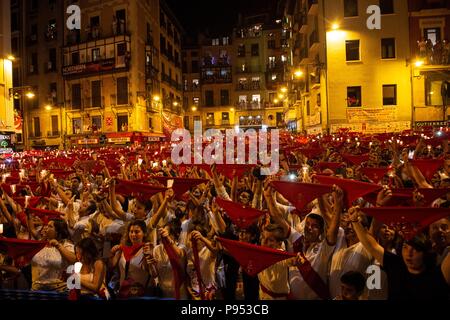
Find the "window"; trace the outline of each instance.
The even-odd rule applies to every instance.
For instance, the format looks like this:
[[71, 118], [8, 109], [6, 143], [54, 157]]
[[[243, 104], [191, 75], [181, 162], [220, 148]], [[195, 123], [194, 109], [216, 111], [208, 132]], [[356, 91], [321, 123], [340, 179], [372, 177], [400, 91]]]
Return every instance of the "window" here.
[[153, 122], [151, 117], [149, 117], [148, 120], [148, 127], [150, 132], [154, 131], [153, 130]]
[[98, 16], [92, 16], [94, 17], [90, 17], [90, 26], [91, 28], [95, 27], [99, 27], [100, 25], [100, 17]]
[[73, 118], [72, 121], [72, 130], [73, 134], [77, 134], [81, 133], [81, 118]]
[[360, 40], [347, 40], [346, 43], [346, 61], [359, 61], [360, 59]]
[[344, 17], [353, 17], [358, 16], [358, 0], [344, 0]]
[[73, 52], [71, 56], [72, 64], [72, 65], [76, 65], [80, 64], [80, 57], [79, 52]]
[[222, 40], [222, 44], [225, 45], [229, 45], [229, 37], [223, 37]]
[[123, 132], [127, 132], [128, 130], [128, 115], [126, 114], [118, 114], [117, 119], [117, 125], [118, 131]]
[[124, 105], [128, 104], [128, 78], [126, 77], [119, 77], [121, 78], [117, 78], [117, 105]]
[[164, 36], [160, 35], [160, 49], [161, 53], [166, 54], [166, 40]]
[[100, 48], [94, 48], [96, 49], [92, 49], [92, 61], [94, 62], [100, 60]]
[[269, 56], [269, 68], [274, 68], [276, 64], [276, 60], [275, 56]]
[[213, 91], [209, 90], [206, 90], [205, 93], [205, 105], [208, 106], [214, 106], [214, 95]]
[[381, 10], [381, 14], [393, 14], [394, 12], [394, 1], [392, 0], [380, 0], [379, 3], [380, 8]]
[[222, 112], [222, 123], [227, 122], [229, 125], [229, 113], [227, 112]]
[[199, 71], [199, 65], [198, 60], [192, 60], [191, 63], [191, 72], [194, 73], [198, 73]]
[[200, 116], [194, 116], [193, 118], [194, 124], [195, 126], [195, 122], [196, 123], [200, 122], [201, 124], [201, 121]]
[[102, 121], [101, 116], [93, 116], [92, 119], [92, 131], [94, 132], [101, 131], [102, 127]]
[[80, 109], [81, 107], [81, 85], [79, 84], [72, 84], [72, 109]]
[[13, 12], [12, 14], [11, 12], [11, 32], [18, 31], [19, 29], [19, 17], [17, 12]]
[[99, 80], [94, 80], [96, 81], [91, 81], [91, 107], [100, 107], [102, 106], [101, 91], [101, 81]]
[[31, 74], [38, 73], [38, 57], [37, 53], [32, 53], [31, 58], [30, 70], [29, 70]]
[[425, 39], [428, 39], [432, 41], [433, 45], [435, 45], [438, 40], [441, 40], [441, 29], [439, 28], [428, 28], [424, 29], [424, 35]]
[[51, 118], [51, 126], [52, 130], [51, 132], [51, 136], [57, 136], [59, 134], [58, 125], [58, 116], [56, 115], [52, 115]]
[[219, 44], [219, 39], [217, 38], [213, 39], [212, 40], [212, 45], [214, 46], [218, 46]]
[[251, 47], [251, 55], [254, 56], [259, 56], [259, 44], [252, 44]]
[[308, 100], [306, 104], [306, 110], [307, 116], [310, 116], [311, 114], [310, 101]]
[[50, 82], [49, 90], [51, 98], [53, 103], [55, 104], [57, 100], [57, 84], [56, 82], [52, 82], [51, 84]]
[[17, 56], [19, 51], [19, 39], [17, 38], [12, 38], [11, 41], [11, 49], [14, 56]]
[[214, 113], [207, 113], [206, 121], [206, 125], [215, 125], [214, 117]]
[[276, 43], [275, 39], [270, 39], [272, 40], [268, 40], [268, 48], [271, 49], [275, 49], [276, 45]]
[[383, 85], [383, 105], [386, 106], [393, 105], [397, 105], [397, 85]]
[[396, 57], [396, 53], [395, 38], [387, 38], [381, 40], [382, 55], [382, 59], [393, 59]]
[[219, 91], [221, 92], [221, 106], [225, 106], [229, 105], [229, 90], [223, 90]]
[[239, 44], [238, 49], [238, 57], [245, 57], [245, 44]]
[[197, 90], [199, 87], [199, 79], [193, 79], [192, 82], [193, 90]]
[[[445, 82], [448, 81], [448, 75], [444, 73], [438, 72], [429, 72], [425, 78], [426, 105], [433, 106], [440, 106], [444, 105], [443, 97], [442, 92], [445, 98]], [[450, 100], [450, 92], [447, 93], [446, 105]]]
[[347, 87], [347, 106], [350, 107], [359, 107], [362, 105], [361, 102], [361, 86], [355, 86], [351, 87]]
[[34, 130], [34, 137], [41, 137], [40, 121], [39, 117], [35, 117], [33, 118]]
[[190, 117], [188, 116], [184, 116], [183, 122], [184, 126], [185, 129], [189, 130], [189, 121]]
[[118, 27], [117, 32], [119, 34], [125, 34], [126, 30], [126, 24], [127, 26], [126, 19], [126, 11], [125, 9], [121, 9], [116, 11], [117, 27]]
[[56, 71], [57, 67], [56, 65], [57, 59], [57, 53], [55, 48], [51, 48], [50, 50], [49, 48], [49, 56], [48, 67], [48, 71]]

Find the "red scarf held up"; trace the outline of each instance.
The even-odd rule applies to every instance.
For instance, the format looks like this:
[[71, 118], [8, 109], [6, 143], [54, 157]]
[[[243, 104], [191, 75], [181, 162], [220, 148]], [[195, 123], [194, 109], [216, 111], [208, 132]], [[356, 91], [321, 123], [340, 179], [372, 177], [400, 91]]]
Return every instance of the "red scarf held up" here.
[[154, 179], [164, 184], [165, 185], [167, 184], [167, 180], [174, 180], [172, 188], [174, 192], [177, 199], [181, 201], [181, 196], [188, 191], [193, 187], [199, 185], [203, 183], [207, 183], [209, 180], [205, 179], [185, 178], [175, 177], [171, 177], [163, 176], [165, 177], [160, 177], [156, 176], [158, 177], [152, 177], [152, 179]]
[[181, 296], [180, 293], [181, 287], [185, 279], [183, 273], [183, 267], [177, 254], [175, 250], [169, 242], [167, 238], [162, 238], [161, 240], [165, 250], [169, 258], [170, 263], [172, 267], [173, 279], [175, 291], [175, 299], [179, 301]]
[[315, 178], [318, 182], [322, 184], [335, 185], [339, 186], [345, 193], [347, 208], [351, 207], [352, 202], [361, 197], [367, 194], [378, 191], [383, 187], [378, 185], [347, 179], [341, 179], [334, 177], [329, 177], [316, 175]]
[[45, 226], [52, 219], [61, 219], [63, 213], [57, 211], [40, 209], [36, 208], [29, 208], [31, 207], [24, 209], [27, 211], [31, 214], [36, 216], [40, 218], [44, 224]]
[[[221, 243], [236, 260], [241, 266], [246, 273], [253, 277], [267, 268], [279, 262], [296, 256], [296, 254], [243, 242], [221, 238], [217, 238]], [[303, 278], [308, 285], [320, 298], [325, 300], [330, 299], [328, 288], [318, 273], [314, 270], [309, 262], [303, 254], [301, 255], [305, 261], [301, 266], [297, 266], [298, 269]]]
[[413, 160], [412, 159], [411, 164], [419, 169], [419, 170], [428, 181], [430, 181], [438, 169], [443, 166], [445, 160], [441, 159], [432, 159], [426, 160], [420, 159], [422, 160]]
[[364, 167], [366, 168], [361, 168], [362, 173], [368, 177], [369, 179], [378, 184], [383, 178], [385, 174], [387, 174], [389, 170], [392, 170], [389, 168], [378, 168]]
[[216, 201], [219, 206], [224, 209], [229, 218], [231, 219], [234, 224], [243, 229], [249, 228], [255, 221], [266, 213], [266, 212], [256, 209], [250, 207], [246, 207], [239, 203], [218, 198], [217, 197]]
[[407, 240], [411, 239], [418, 233], [433, 222], [446, 217], [450, 215], [450, 209], [446, 208], [400, 207], [374, 207], [370, 208], [363, 208], [361, 211], [374, 218], [403, 232], [403, 237]]
[[276, 181], [272, 181], [271, 185], [281, 194], [294, 206], [301, 212], [305, 210], [305, 206], [312, 201], [317, 198], [325, 194], [332, 192], [332, 187], [328, 185], [305, 183], [294, 182]]
[[48, 244], [46, 241], [25, 240], [21, 239], [9, 238], [0, 237], [0, 249], [6, 252], [8, 256], [14, 259], [15, 264], [19, 269], [29, 264], [33, 257]]
[[193, 239], [191, 239], [192, 247], [192, 251], [194, 259], [194, 266], [197, 277], [197, 279], [199, 287], [201, 300], [205, 300], [205, 290], [201, 273], [200, 262], [198, 248], [197, 240]]
[[127, 195], [131, 195], [132, 193], [137, 194], [141, 194], [139, 195], [150, 197], [160, 192], [166, 191], [168, 189], [166, 188], [150, 185], [151, 184], [140, 183], [132, 181], [122, 180], [117, 180], [116, 191], [117, 193], [121, 193]]

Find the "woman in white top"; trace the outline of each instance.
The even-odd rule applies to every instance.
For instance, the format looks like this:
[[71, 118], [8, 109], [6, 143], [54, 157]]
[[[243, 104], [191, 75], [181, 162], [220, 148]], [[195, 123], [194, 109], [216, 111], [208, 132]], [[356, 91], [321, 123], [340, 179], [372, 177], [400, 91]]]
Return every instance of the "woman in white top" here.
[[75, 251], [77, 260], [82, 263], [82, 267], [80, 271], [81, 294], [85, 296], [98, 296], [108, 300], [109, 296], [105, 285], [106, 267], [104, 263], [101, 259], [98, 259], [98, 252], [94, 240], [90, 238], [85, 238], [75, 245]]
[[145, 258], [143, 247], [147, 232], [146, 222], [142, 220], [134, 220], [128, 224], [127, 228], [122, 240], [122, 244], [116, 246], [111, 249], [111, 258], [110, 262], [112, 267], [119, 266], [120, 280], [120, 285], [119, 296], [123, 297], [138, 296], [143, 296], [148, 289], [155, 286], [154, 280], [156, 277], [156, 270], [151, 266], [149, 266]]
[[32, 290], [55, 291], [65, 291], [67, 288], [65, 279], [65, 275], [67, 267], [76, 261], [73, 244], [68, 240], [69, 234], [66, 222], [62, 220], [55, 219], [50, 221], [47, 225], [44, 226], [41, 232], [41, 240], [48, 240], [49, 246], [45, 247], [34, 256], [31, 263], [32, 269]]
[[[153, 262], [157, 270], [159, 284], [162, 291], [162, 296], [166, 298], [171, 298], [175, 297], [175, 288], [173, 268], [169, 259], [169, 256], [164, 245], [159, 243], [153, 250]], [[179, 275], [180, 279], [185, 279], [186, 275], [186, 247], [173, 239], [178, 239], [181, 231], [181, 223], [179, 219], [174, 219], [164, 228], [159, 229], [159, 231], [161, 238], [166, 238], [170, 246], [174, 249], [181, 269], [182, 274]], [[181, 284], [180, 291], [180, 299], [187, 299], [188, 296], [185, 282]]]

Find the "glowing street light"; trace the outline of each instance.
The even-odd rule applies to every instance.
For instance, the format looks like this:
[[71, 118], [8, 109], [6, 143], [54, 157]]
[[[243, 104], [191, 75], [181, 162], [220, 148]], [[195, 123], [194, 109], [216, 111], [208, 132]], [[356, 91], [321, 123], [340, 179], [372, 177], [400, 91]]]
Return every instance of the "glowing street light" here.
[[160, 101], [160, 96], [156, 95], [154, 96], [153, 97], [153, 101], [158, 102]]
[[16, 58], [12, 55], [8, 55], [7, 58], [7, 60], [14, 61], [15, 61]]
[[29, 92], [25, 92], [27, 93], [25, 94], [28, 99], [31, 99], [35, 97], [35, 96], [34, 92], [30, 91], [27, 91]]
[[424, 65], [424, 61], [422, 60], [418, 60], [414, 63], [416, 67], [420, 67]]
[[331, 27], [331, 29], [335, 31], [339, 29], [340, 27], [338, 23], [333, 23]]
[[289, 90], [285, 87], [282, 87], [281, 90], [282, 93], [285, 93]]
[[278, 97], [279, 99], [283, 99], [284, 97], [284, 95], [283, 94], [279, 94]]
[[278, 99], [274, 99], [274, 103], [277, 104], [279, 103], [279, 100]]
[[191, 110], [194, 112], [197, 111], [197, 107], [196, 106], [192, 106]]
[[298, 78], [302, 77], [304, 73], [299, 69], [297, 70], [295, 70], [294, 75], [297, 79]]
[[178, 102], [176, 100], [174, 103], [173, 101], [173, 106], [176, 107], [178, 106]]
[[47, 105], [44, 107], [47, 111], [51, 111], [52, 110], [52, 106], [51, 105]]

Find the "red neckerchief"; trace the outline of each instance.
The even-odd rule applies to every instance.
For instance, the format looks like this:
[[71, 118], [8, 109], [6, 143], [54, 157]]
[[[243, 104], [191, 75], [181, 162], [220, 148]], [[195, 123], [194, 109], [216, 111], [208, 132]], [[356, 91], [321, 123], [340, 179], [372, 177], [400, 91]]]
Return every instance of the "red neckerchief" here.
[[183, 268], [179, 259], [179, 257], [174, 249], [167, 239], [168, 238], [162, 238], [162, 243], [166, 251], [169, 258], [170, 263], [172, 267], [174, 285], [175, 289], [175, 299], [179, 300], [180, 298], [180, 290], [181, 286], [184, 281], [183, 271]]
[[197, 244], [197, 240], [193, 239], [191, 240], [192, 244], [192, 248], [194, 260], [194, 265], [197, 277], [200, 292], [201, 300], [205, 300], [205, 292], [202, 277], [201, 275], [200, 262]]

